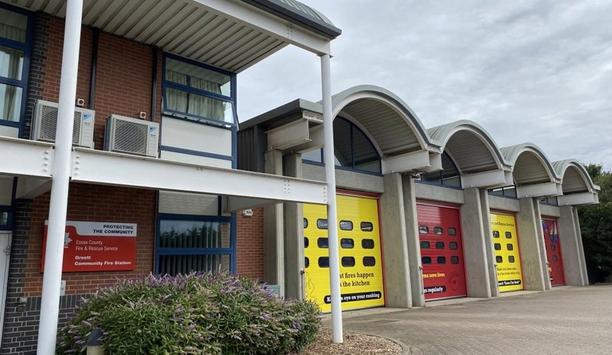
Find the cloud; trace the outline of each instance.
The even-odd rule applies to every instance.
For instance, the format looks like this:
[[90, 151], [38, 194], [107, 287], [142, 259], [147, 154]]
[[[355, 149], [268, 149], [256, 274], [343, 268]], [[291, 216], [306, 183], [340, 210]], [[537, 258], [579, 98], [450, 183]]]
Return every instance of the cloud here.
[[[393, 0], [379, 1], [354, 0], [304, 1], [322, 12], [344, 31], [332, 44], [334, 57], [332, 67], [334, 92], [363, 83], [379, 85], [393, 91], [407, 102], [428, 127], [458, 119], [473, 119], [489, 130], [500, 146], [530, 141], [542, 147], [552, 159], [576, 158], [584, 162], [603, 163], [608, 170], [612, 168], [612, 23], [609, 19], [612, 8], [612, 2], [584, 1], [442, 1], [436, 2]], [[301, 50], [288, 47], [238, 76], [240, 119], [244, 120], [299, 97], [314, 100], [320, 100], [320, 77], [318, 57]]]

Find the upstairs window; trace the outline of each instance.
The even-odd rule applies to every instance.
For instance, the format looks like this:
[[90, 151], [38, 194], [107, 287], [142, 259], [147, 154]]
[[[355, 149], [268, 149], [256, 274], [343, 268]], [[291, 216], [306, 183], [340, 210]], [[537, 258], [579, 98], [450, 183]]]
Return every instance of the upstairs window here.
[[196, 121], [230, 124], [235, 124], [233, 90], [233, 74], [171, 56], [167, 56], [165, 60], [164, 81], [164, 112], [168, 114], [185, 118]]
[[17, 125], [21, 120], [23, 109], [25, 90], [27, 79], [24, 74], [26, 68], [29, 49], [28, 38], [28, 16], [24, 14], [6, 9], [0, 7], [0, 123], [7, 124]]
[[459, 171], [455, 164], [448, 154], [444, 152], [441, 157], [442, 161], [442, 170], [424, 174], [421, 177], [421, 182], [443, 186], [461, 188], [461, 181]]
[[516, 199], [517, 197], [517, 191], [515, 186], [513, 185], [514, 186], [509, 186], [498, 188], [488, 190], [488, 193], [491, 195], [503, 197]]
[[[381, 172], [381, 160], [379, 154], [370, 140], [364, 132], [353, 123], [345, 119], [339, 117], [334, 120], [334, 140], [335, 162], [336, 166], [346, 168], [352, 170], [380, 174]], [[323, 163], [323, 149], [309, 152], [303, 154], [303, 160], [316, 163]]]

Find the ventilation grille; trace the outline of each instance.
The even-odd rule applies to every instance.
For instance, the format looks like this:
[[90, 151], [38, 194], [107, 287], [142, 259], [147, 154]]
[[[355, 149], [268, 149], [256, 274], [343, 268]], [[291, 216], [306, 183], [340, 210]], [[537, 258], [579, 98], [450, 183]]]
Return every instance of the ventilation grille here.
[[[53, 106], [43, 105], [41, 109], [40, 126], [40, 132], [39, 139], [45, 141], [49, 141], [54, 142], [56, 137], [57, 122], [58, 108]], [[72, 140], [73, 144], [79, 144], [79, 140], [81, 127], [81, 119], [82, 113], [78, 111], [75, 111], [74, 125], [73, 132]]]
[[115, 120], [114, 145], [114, 150], [120, 152], [133, 153], [145, 155], [147, 154], [148, 125], [118, 119]]

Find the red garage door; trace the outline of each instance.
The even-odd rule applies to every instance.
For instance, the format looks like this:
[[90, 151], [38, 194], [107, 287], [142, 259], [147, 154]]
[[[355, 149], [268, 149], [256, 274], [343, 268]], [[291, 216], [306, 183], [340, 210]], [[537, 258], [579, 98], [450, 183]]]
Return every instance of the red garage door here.
[[425, 300], [445, 298], [462, 297], [467, 295], [460, 223], [459, 209], [455, 208], [418, 203], [417, 207], [424, 284]]
[[558, 231], [558, 227], [556, 219], [543, 219], [543, 228], [549, 272], [552, 286], [559, 286], [565, 284], [560, 239]]

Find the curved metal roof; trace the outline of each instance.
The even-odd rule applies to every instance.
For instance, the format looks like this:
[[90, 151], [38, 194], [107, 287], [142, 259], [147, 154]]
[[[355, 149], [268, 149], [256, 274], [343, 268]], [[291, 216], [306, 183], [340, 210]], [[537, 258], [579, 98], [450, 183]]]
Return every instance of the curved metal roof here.
[[244, 2], [250, 4], [268, 12], [283, 18], [292, 22], [300, 24], [316, 31], [332, 39], [338, 37], [342, 32], [339, 28], [334, 25], [329, 19], [317, 10], [298, 1], [294, 0], [241, 0]]
[[360, 85], [345, 90], [332, 97], [333, 117], [341, 116], [350, 118], [360, 125], [376, 143], [382, 154], [389, 156], [397, 155], [413, 151], [430, 149], [430, 141], [426, 130], [418, 117], [406, 103], [396, 95], [388, 90], [374, 85]]
[[501, 148], [500, 150], [506, 161], [511, 165], [514, 179], [517, 185], [547, 182], [557, 182], [561, 179], [557, 175], [554, 168], [542, 149], [532, 143], [524, 143]]
[[579, 192], [594, 192], [599, 191], [600, 187], [593, 182], [585, 167], [578, 161], [574, 159], [569, 159], [558, 161], [552, 163], [556, 173], [561, 179], [563, 194]]
[[505, 160], [495, 141], [485, 129], [475, 122], [468, 120], [459, 120], [450, 123], [433, 127], [427, 130], [432, 143], [448, 154], [455, 162], [462, 173], [475, 173], [490, 170], [494, 170], [499, 169], [503, 170], [509, 168], [509, 164]]

